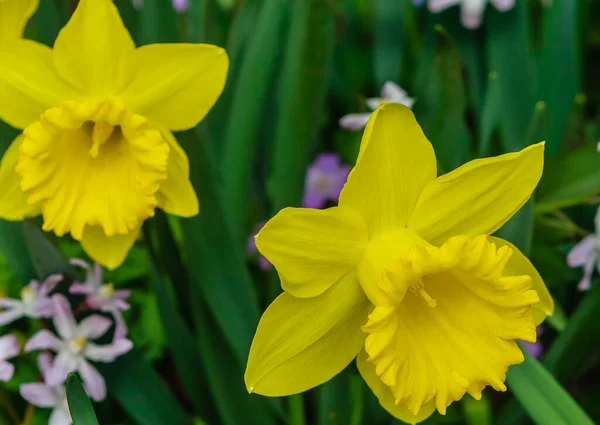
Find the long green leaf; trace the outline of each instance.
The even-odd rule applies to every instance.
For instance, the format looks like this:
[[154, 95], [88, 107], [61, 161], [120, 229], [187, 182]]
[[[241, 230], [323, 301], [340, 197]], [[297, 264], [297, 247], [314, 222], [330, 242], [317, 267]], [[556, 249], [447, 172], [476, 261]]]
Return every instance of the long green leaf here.
[[311, 141], [315, 136], [325, 97], [326, 82], [329, 75], [333, 49], [334, 34], [333, 21], [333, 8], [329, 0], [294, 0], [286, 55], [279, 87], [277, 126], [275, 133], [275, 143], [271, 174], [268, 187], [274, 213], [287, 206], [300, 206], [305, 175], [311, 149]]
[[600, 192], [600, 156], [596, 151], [596, 144], [589, 144], [579, 149], [551, 160], [546, 164], [544, 173], [538, 187], [537, 196], [538, 202], [535, 208], [535, 213], [542, 213], [574, 205]]
[[208, 306], [217, 321], [220, 330], [232, 348], [239, 365], [245, 364], [251, 341], [258, 322], [259, 315], [257, 295], [245, 264], [245, 259], [239, 243], [235, 243], [227, 224], [222, 201], [218, 188], [215, 171], [208, 156], [208, 140], [199, 140], [192, 131], [178, 134], [179, 140], [189, 156], [192, 173], [191, 180], [200, 201], [201, 211], [198, 216], [181, 221], [184, 234], [184, 247], [188, 262], [189, 274], [191, 286], [200, 288]]
[[32, 222], [26, 221], [24, 224], [24, 231], [25, 237], [32, 261], [38, 277], [44, 279], [52, 274], [60, 273], [72, 280], [77, 278], [77, 274], [62, 253], [56, 249], [54, 245], [42, 230]]
[[205, 385], [205, 375], [202, 367], [202, 363], [195, 346], [195, 339], [179, 312], [171, 296], [170, 296], [155, 264], [157, 255], [151, 252], [150, 273], [151, 288], [158, 300], [159, 310], [161, 319], [177, 370], [188, 395], [194, 404], [196, 410], [205, 421], [215, 422], [216, 417], [211, 396]]
[[24, 226], [22, 222], [10, 222], [0, 219], [0, 251], [6, 262], [20, 282], [24, 285], [36, 276], [36, 271], [31, 259], [24, 235]]
[[236, 242], [240, 244], [245, 235], [248, 217], [247, 208], [250, 201], [250, 185], [254, 168], [256, 147], [258, 140], [260, 125], [269, 92], [273, 79], [277, 55], [282, 41], [281, 32], [289, 2], [285, 0], [272, 0], [264, 4], [256, 25], [256, 30], [250, 43], [235, 86], [234, 97], [228, 121], [222, 162], [223, 174], [223, 191], [227, 216]]
[[148, 361], [143, 357], [142, 353], [135, 349], [108, 365], [99, 365], [99, 369], [106, 380], [109, 393], [116, 398], [128, 414], [140, 425], [162, 425], [166, 424], [193, 425], [192, 421]]
[[538, 425], [595, 425], [589, 417], [545, 368], [524, 349], [525, 362], [519, 365], [513, 366], [509, 369], [507, 377], [508, 385], [515, 396], [534, 422]]
[[497, 11], [493, 8], [487, 8], [486, 13], [488, 17], [485, 28], [488, 35], [488, 68], [490, 72], [494, 72], [500, 89], [501, 106], [499, 120], [504, 142], [504, 149], [514, 151], [524, 146], [532, 115], [535, 105], [538, 100], [535, 95], [538, 86], [536, 68], [532, 53], [529, 49], [530, 43], [528, 8], [528, 1], [517, 2], [513, 10], [502, 13]]
[[407, 2], [383, 0], [374, 0], [374, 35], [375, 39], [374, 48], [374, 70], [376, 87], [381, 87], [387, 81], [392, 81], [397, 82], [399, 76], [405, 37], [403, 14]]
[[[580, 92], [580, 85], [579, 54], [580, 50], [579, 43], [580, 38], [578, 12], [580, 1], [556, 1], [544, 8], [542, 35], [542, 47], [539, 60], [540, 93], [538, 97], [546, 103], [549, 119], [542, 138], [547, 142], [546, 148], [549, 155], [555, 156], [561, 152], [562, 140], [571, 117], [576, 95]], [[556, 84], [557, 75], [560, 79], [560, 84]]]
[[69, 409], [73, 421], [73, 425], [99, 425], [91, 403], [81, 383], [75, 374], [71, 374], [67, 380], [67, 397]]

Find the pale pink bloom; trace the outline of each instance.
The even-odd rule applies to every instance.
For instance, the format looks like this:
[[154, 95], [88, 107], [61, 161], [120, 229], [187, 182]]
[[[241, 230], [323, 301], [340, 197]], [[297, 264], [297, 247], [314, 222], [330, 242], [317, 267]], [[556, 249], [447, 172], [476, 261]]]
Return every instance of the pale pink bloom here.
[[21, 290], [21, 300], [5, 298], [0, 299], [0, 307], [5, 308], [0, 314], [0, 325], [4, 325], [14, 321], [22, 317], [37, 318], [48, 318], [53, 316], [53, 304], [49, 296], [50, 292], [55, 288], [57, 284], [63, 280], [63, 276], [59, 274], [50, 275], [41, 285], [38, 281], [33, 280]]
[[[413, 106], [415, 99], [409, 97], [406, 92], [399, 86], [393, 82], [389, 81], [383, 85], [381, 92], [381, 97], [377, 98], [368, 98], [366, 101], [367, 106], [373, 111], [377, 109], [382, 103], [397, 103], [402, 104], [410, 108]], [[355, 131], [363, 129], [366, 125], [371, 115], [371, 111], [367, 113], [358, 113], [346, 115], [340, 119], [339, 124], [343, 129]]]
[[115, 339], [119, 339], [127, 336], [127, 328], [121, 313], [122, 310], [127, 310], [131, 307], [125, 300], [131, 295], [131, 291], [127, 290], [115, 290], [112, 283], [105, 284], [103, 280], [103, 268], [96, 262], [93, 268], [85, 261], [78, 259], [73, 259], [69, 262], [75, 266], [83, 268], [86, 272], [86, 279], [83, 283], [77, 282], [73, 283], [69, 289], [70, 293], [75, 294], [86, 295], [86, 304], [89, 308], [111, 313], [115, 320]]
[[308, 168], [306, 176], [302, 206], [306, 208], [323, 208], [327, 201], [332, 201], [337, 202], [341, 191], [347, 179], [350, 170], [349, 166], [341, 164], [340, 157], [337, 153], [322, 153], [316, 159]]
[[189, 7], [189, 0], [172, 0], [173, 7], [174, 7], [177, 12], [182, 13], [187, 11]]
[[590, 289], [591, 280], [595, 266], [597, 266], [598, 272], [600, 272], [600, 208], [599, 206], [595, 218], [595, 233], [584, 238], [570, 251], [567, 257], [567, 262], [570, 267], [583, 267], [584, 270], [583, 277], [578, 286], [579, 290], [584, 291]]
[[430, 11], [436, 13], [455, 5], [461, 5], [461, 20], [464, 27], [471, 29], [476, 28], [480, 26], [483, 18], [484, 11], [489, 1], [498, 11], [507, 11], [513, 8], [516, 0], [429, 0], [428, 5]]
[[18, 341], [15, 335], [6, 335], [1, 337], [0, 338], [0, 381], [10, 381], [14, 374], [14, 365], [6, 361], [6, 360], [18, 355], [20, 351], [20, 346]]
[[106, 395], [106, 386], [103, 378], [98, 371], [89, 361], [109, 363], [132, 349], [133, 345], [131, 341], [125, 338], [118, 339], [107, 345], [97, 345], [89, 341], [102, 337], [107, 332], [111, 325], [111, 320], [99, 315], [91, 315], [77, 324], [73, 316], [69, 302], [64, 296], [57, 294], [52, 297], [55, 314], [53, 318], [54, 326], [60, 338], [47, 330], [41, 330], [31, 337], [24, 348], [28, 352], [43, 349], [51, 350], [57, 353], [53, 363], [46, 375], [45, 381], [50, 386], [54, 386], [64, 383], [70, 373], [77, 371], [82, 378], [85, 389], [92, 399], [96, 401], [102, 401]]
[[23, 398], [34, 406], [53, 409], [49, 419], [48, 425], [70, 425], [72, 421], [66, 397], [66, 390], [64, 384], [50, 385], [46, 382], [46, 377], [51, 369], [52, 359], [50, 353], [43, 353], [38, 358], [38, 365], [45, 382], [26, 383], [20, 385], [20, 393]]

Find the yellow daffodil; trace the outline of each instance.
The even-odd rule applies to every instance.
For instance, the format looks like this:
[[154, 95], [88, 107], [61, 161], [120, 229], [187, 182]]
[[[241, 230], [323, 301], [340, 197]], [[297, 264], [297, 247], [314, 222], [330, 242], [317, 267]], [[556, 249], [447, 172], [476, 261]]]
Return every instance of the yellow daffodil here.
[[0, 46], [9, 41], [22, 37], [25, 26], [30, 17], [33, 15], [39, 4], [39, 0], [0, 0]]
[[215, 46], [200, 44], [151, 44], [137, 49], [111, 0], [81, 0], [70, 20], [60, 32], [52, 49], [32, 41], [12, 42], [0, 56], [0, 118], [13, 126], [24, 130], [7, 151], [0, 166], [0, 217], [11, 221], [42, 214], [44, 231], [53, 231], [59, 236], [70, 233], [93, 259], [112, 269], [120, 265], [137, 237], [144, 220], [153, 215], [156, 207], [179, 216], [192, 216], [198, 213], [198, 200], [189, 179], [188, 158], [170, 131], [190, 129], [202, 121], [223, 90], [229, 61], [224, 50]]
[[359, 371], [384, 408], [404, 422], [416, 423], [428, 417], [436, 409], [444, 415], [447, 406], [467, 393], [478, 399], [486, 384], [504, 392], [507, 368], [524, 360], [516, 340], [536, 341], [536, 325], [553, 312], [553, 302], [540, 276], [528, 259], [509, 242], [490, 236], [526, 203], [543, 173], [543, 142], [516, 153], [472, 161], [452, 172], [436, 178], [436, 160], [432, 147], [407, 107], [387, 103], [374, 112], [366, 128], [357, 162], [340, 196], [339, 206], [324, 210], [285, 208], [265, 225], [256, 238], [258, 250], [277, 268], [284, 291], [263, 314], [251, 347], [245, 379], [249, 391], [269, 396], [281, 396], [302, 392], [331, 379], [356, 357]]

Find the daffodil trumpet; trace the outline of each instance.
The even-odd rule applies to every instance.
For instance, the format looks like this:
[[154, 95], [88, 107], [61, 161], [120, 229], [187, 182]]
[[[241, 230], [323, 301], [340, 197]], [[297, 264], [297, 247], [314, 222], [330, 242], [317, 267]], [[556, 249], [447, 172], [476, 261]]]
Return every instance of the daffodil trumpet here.
[[43, 229], [59, 236], [70, 234], [94, 260], [112, 269], [121, 265], [140, 232], [141, 225], [158, 207], [169, 213], [185, 217], [196, 215], [199, 210], [198, 200], [190, 181], [188, 158], [171, 132], [193, 128], [204, 118], [223, 90], [229, 61], [224, 50], [216, 46], [203, 44], [153, 44], [136, 48], [112, 0], [81, 0], [68, 23], [60, 32], [52, 48], [30, 40], [15, 39], [4, 43], [0, 52], [0, 119], [24, 132], [10, 145], [0, 165], [0, 219], [17, 220], [42, 214]]
[[338, 206], [324, 210], [286, 207], [264, 226], [255, 239], [259, 251], [276, 267], [284, 292], [268, 308], [261, 319], [250, 350], [245, 379], [248, 391], [269, 396], [282, 396], [302, 392], [330, 380], [356, 358], [359, 371], [384, 408], [403, 422], [418, 423], [437, 410], [443, 415], [450, 404], [468, 394], [479, 400], [486, 385], [504, 392], [507, 368], [525, 360], [516, 341], [536, 341], [536, 325], [553, 312], [553, 301], [541, 277], [529, 260], [510, 242], [491, 236], [528, 201], [542, 174], [544, 143], [535, 144], [517, 152], [470, 162], [449, 173], [438, 177], [434, 151], [408, 107], [388, 102], [377, 109], [370, 118], [363, 137], [358, 159], [341, 193]]

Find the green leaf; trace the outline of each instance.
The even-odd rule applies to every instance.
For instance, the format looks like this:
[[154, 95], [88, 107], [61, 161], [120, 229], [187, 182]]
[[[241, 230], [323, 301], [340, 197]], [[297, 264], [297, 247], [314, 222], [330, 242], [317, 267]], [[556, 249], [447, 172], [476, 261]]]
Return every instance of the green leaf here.
[[202, 369], [202, 363], [195, 346], [195, 339], [179, 312], [172, 298], [166, 289], [165, 283], [161, 277], [155, 264], [157, 254], [151, 253], [152, 259], [150, 263], [150, 278], [152, 291], [157, 297], [161, 319], [173, 358], [180, 378], [197, 411], [204, 419], [214, 423], [216, 418], [210, 394], [205, 385], [205, 376]]
[[539, 214], [570, 206], [575, 205], [600, 192], [600, 156], [596, 151], [596, 144], [589, 144], [579, 149], [551, 160], [545, 166], [545, 170], [537, 190], [537, 203], [534, 211]]
[[455, 42], [441, 25], [435, 24], [435, 32], [427, 42], [426, 48], [431, 51], [431, 55], [427, 54], [423, 55], [420, 67], [421, 71], [418, 85], [422, 94], [414, 108], [415, 114], [435, 149], [440, 171], [445, 173], [450, 171], [468, 160], [470, 148], [470, 136], [464, 119], [465, 115], [466, 102], [465, 89], [462, 77], [462, 66], [459, 52]]
[[497, 236], [510, 241], [524, 253], [528, 255], [531, 249], [533, 229], [533, 199], [530, 199], [516, 214], [512, 216], [510, 220], [502, 226], [497, 233]]
[[329, 0], [294, 0], [291, 14], [292, 18], [281, 79], [279, 84], [278, 111], [274, 142], [274, 151], [272, 163], [272, 170], [268, 186], [273, 214], [286, 206], [299, 206], [301, 203], [306, 171], [312, 146], [311, 140], [315, 138], [325, 99], [326, 84], [330, 69], [334, 41], [333, 8]]
[[139, 22], [139, 39], [140, 45], [155, 43], [159, 43], [180, 42], [180, 37], [179, 30], [177, 24], [177, 14], [172, 5], [171, 1], [159, 0], [144, 0], [144, 4], [143, 11], [140, 15]]
[[98, 421], [95, 414], [91, 403], [80, 381], [76, 375], [72, 374], [68, 377], [66, 386], [68, 405], [73, 421], [73, 425], [98, 425]]
[[[374, 65], [375, 83], [377, 88], [381, 88], [386, 81], [391, 81], [398, 82], [403, 49], [405, 41], [404, 20], [403, 12], [410, 10], [406, 7], [408, 2], [383, 0], [374, 0], [374, 13], [375, 17], [374, 28]], [[408, 5], [411, 9], [413, 5]]]
[[352, 402], [349, 391], [351, 374], [345, 371], [315, 389], [316, 401], [316, 425], [323, 425], [349, 424], [351, 420]]
[[509, 368], [507, 379], [508, 385], [512, 392], [534, 422], [538, 425], [595, 425], [589, 417], [545, 368], [524, 349], [525, 362]]
[[52, 274], [60, 273], [72, 280], [77, 279], [77, 274], [64, 256], [54, 245], [43, 231], [32, 222], [27, 221], [24, 223], [25, 237], [29, 250], [37, 275], [40, 279], [44, 279]]
[[[199, 140], [192, 131], [178, 134], [178, 139], [190, 158], [191, 180], [200, 201], [201, 213], [195, 217], [181, 220], [181, 224], [184, 234], [184, 248], [187, 259], [191, 287], [200, 288], [207, 305], [218, 323], [218, 328], [230, 345], [239, 365], [245, 364], [251, 341], [257, 326], [259, 317], [258, 300], [256, 292], [245, 264], [245, 257], [240, 244], [234, 242], [227, 224], [222, 200], [217, 185], [216, 174], [208, 154], [208, 139]], [[200, 308], [194, 304], [193, 309]]]
[[21, 284], [25, 284], [36, 276], [36, 271], [32, 262], [31, 257], [26, 242], [24, 231], [24, 226], [23, 222], [10, 222], [0, 219], [0, 251], [6, 263], [17, 277]]
[[[542, 45], [539, 60], [539, 65], [540, 91], [539, 98], [547, 104], [548, 120], [542, 139], [547, 141], [546, 147], [548, 155], [555, 156], [561, 152], [562, 141], [571, 118], [576, 96], [580, 89], [580, 38], [578, 9], [581, 2], [575, 1], [556, 1], [544, 7], [542, 34]], [[560, 76], [560, 84], [556, 84], [556, 76]]]
[[282, 44], [281, 32], [289, 4], [288, 0], [272, 0], [264, 4], [258, 19], [255, 30], [235, 85], [234, 96], [230, 113], [228, 119], [222, 163], [223, 175], [223, 191], [225, 210], [236, 243], [240, 244], [245, 235], [248, 223], [247, 207], [250, 202], [250, 183], [254, 168], [256, 149], [258, 143], [260, 126], [274, 74], [277, 56]]
[[491, 7], [486, 10], [487, 19], [485, 27], [488, 37], [488, 68], [496, 77], [500, 90], [497, 94], [500, 96], [499, 121], [505, 149], [511, 151], [518, 150], [524, 147], [532, 115], [535, 105], [538, 100], [535, 95], [538, 86], [536, 65], [529, 47], [530, 43], [528, 6], [528, 1], [516, 2], [515, 8], [506, 12], [500, 12]]
[[166, 424], [193, 425], [193, 422], [185, 412], [150, 364], [138, 350], [135, 349], [108, 365], [97, 365], [100, 371], [107, 381], [108, 392], [117, 399], [126, 412], [140, 425], [162, 425]]
[[197, 288], [192, 288], [192, 295], [194, 299], [194, 312], [199, 353], [205, 368], [208, 383], [216, 403], [216, 407], [219, 412], [224, 425], [274, 425], [275, 423], [272, 412], [268, 404], [268, 399], [261, 396], [248, 394], [245, 388], [243, 380], [245, 362], [240, 364], [210, 315]]

